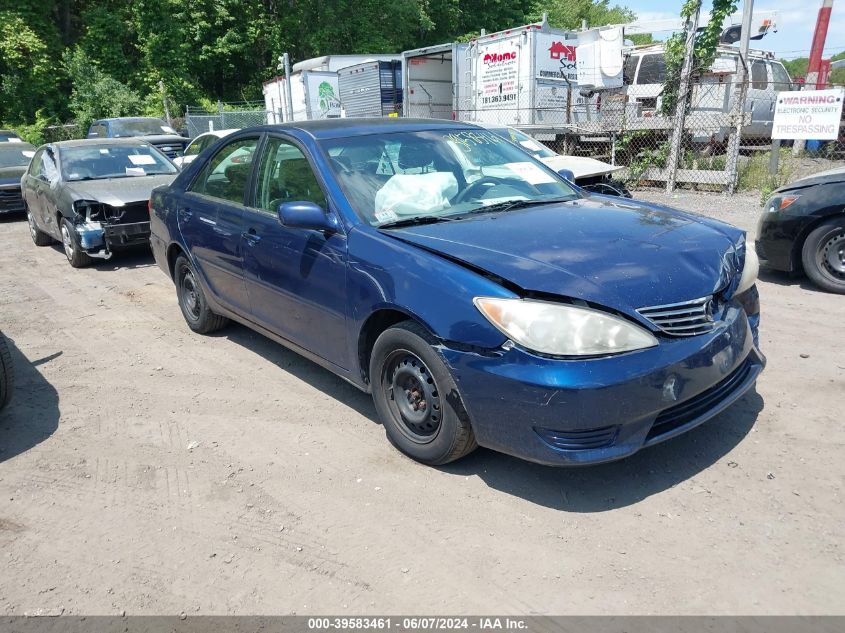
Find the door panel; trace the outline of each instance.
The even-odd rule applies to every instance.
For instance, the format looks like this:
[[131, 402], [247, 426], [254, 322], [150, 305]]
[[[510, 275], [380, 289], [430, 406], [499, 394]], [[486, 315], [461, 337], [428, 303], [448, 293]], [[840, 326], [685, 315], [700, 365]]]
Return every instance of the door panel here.
[[270, 138], [266, 144], [257, 174], [256, 193], [256, 206], [261, 208], [247, 210], [244, 215], [244, 271], [253, 316], [256, 322], [340, 367], [349, 368], [346, 332], [346, 236], [339, 233], [325, 235], [319, 231], [283, 226], [275, 210], [284, 202], [308, 200], [326, 206], [326, 199], [303, 153], [294, 145], [277, 138]]
[[252, 168], [252, 157], [261, 138], [257, 136], [235, 140], [223, 146], [205, 165], [180, 202], [176, 212], [180, 232], [194, 259], [195, 263], [217, 302], [244, 315], [249, 314], [249, 302], [243, 275], [243, 245], [241, 237], [244, 208], [243, 203], [247, 194]]

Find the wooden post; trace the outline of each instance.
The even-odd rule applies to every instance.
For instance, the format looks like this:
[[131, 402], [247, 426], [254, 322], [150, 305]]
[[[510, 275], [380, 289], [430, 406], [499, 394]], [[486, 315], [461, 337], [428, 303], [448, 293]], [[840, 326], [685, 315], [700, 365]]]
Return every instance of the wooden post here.
[[771, 176], [776, 177], [778, 173], [781, 139], [773, 139], [771, 146], [769, 164], [769, 172]]
[[748, 55], [751, 23], [753, 8], [753, 0], [745, 0], [743, 6], [743, 13], [738, 65], [735, 77], [733, 101], [731, 112], [734, 119], [734, 126], [730, 133], [727, 152], [726, 170], [728, 174], [728, 184], [727, 191], [730, 195], [735, 192], [738, 180], [738, 159], [741, 142], [745, 103], [749, 78], [748, 67], [749, 60]]

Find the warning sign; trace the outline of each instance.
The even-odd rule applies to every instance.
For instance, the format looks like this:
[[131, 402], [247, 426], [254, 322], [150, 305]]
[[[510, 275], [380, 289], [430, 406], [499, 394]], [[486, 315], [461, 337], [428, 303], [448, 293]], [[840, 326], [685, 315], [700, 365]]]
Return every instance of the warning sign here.
[[799, 140], [833, 140], [838, 139], [845, 89], [840, 89], [792, 92], [780, 92], [777, 96], [772, 132], [772, 139]]

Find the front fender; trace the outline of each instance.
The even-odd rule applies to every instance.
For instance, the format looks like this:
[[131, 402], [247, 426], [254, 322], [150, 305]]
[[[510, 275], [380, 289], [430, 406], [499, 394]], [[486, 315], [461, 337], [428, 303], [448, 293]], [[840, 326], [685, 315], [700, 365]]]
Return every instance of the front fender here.
[[353, 331], [359, 333], [369, 316], [380, 309], [391, 309], [405, 313], [422, 323], [435, 336], [444, 341], [470, 346], [490, 349], [501, 346], [507, 339], [484, 318], [473, 304], [473, 298], [479, 296], [514, 297], [518, 295], [479, 273], [420, 248], [406, 243], [374, 229], [356, 227], [348, 234], [349, 256], [349, 313]]

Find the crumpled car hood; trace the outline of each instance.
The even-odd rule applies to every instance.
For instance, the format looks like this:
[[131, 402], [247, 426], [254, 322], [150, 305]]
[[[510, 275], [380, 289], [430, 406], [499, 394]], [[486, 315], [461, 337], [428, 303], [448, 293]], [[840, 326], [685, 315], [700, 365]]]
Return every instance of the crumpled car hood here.
[[69, 182], [66, 186], [68, 192], [74, 200], [95, 200], [105, 204], [118, 207], [128, 204], [149, 200], [152, 189], [158, 186], [169, 184], [175, 178], [176, 174], [167, 175], [137, 176], [122, 178]]
[[585, 300], [629, 313], [637, 308], [687, 301], [706, 296], [727, 287], [735, 279], [744, 262], [744, 252], [735, 245], [743, 242], [743, 232], [729, 225], [630, 201], [616, 202], [585, 198], [575, 201], [495, 214], [474, 216], [467, 219], [383, 232], [396, 238], [500, 277], [524, 290]]
[[567, 169], [571, 171], [576, 179], [584, 178], [599, 175], [610, 174], [623, 168], [619, 166], [614, 166], [594, 158], [564, 155], [560, 155], [552, 157], [539, 159], [545, 164], [556, 172], [562, 169]]

